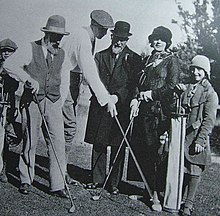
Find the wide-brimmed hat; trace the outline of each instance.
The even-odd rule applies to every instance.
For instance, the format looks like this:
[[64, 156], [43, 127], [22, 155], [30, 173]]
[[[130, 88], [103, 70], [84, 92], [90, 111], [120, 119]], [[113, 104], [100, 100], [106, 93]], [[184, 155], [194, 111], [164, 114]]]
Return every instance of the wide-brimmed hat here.
[[46, 26], [41, 28], [41, 31], [45, 32], [56, 33], [56, 34], [69, 35], [70, 33], [65, 31], [65, 21], [64, 17], [63, 17], [59, 15], [53, 15], [48, 18]]
[[159, 26], [155, 28], [154, 27], [152, 34], [148, 36], [149, 43], [151, 43], [154, 41], [152, 40], [159, 39], [160, 39], [170, 45], [171, 45], [172, 41], [171, 42], [172, 36], [172, 35], [171, 31], [167, 28], [163, 26]]
[[102, 10], [93, 10], [90, 14], [90, 18], [96, 22], [96, 23], [105, 28], [110, 28], [114, 27], [114, 24], [113, 19], [110, 14], [109, 15], [106, 11]]
[[9, 49], [14, 51], [18, 48], [15, 42], [14, 43], [11, 39], [7, 38], [8, 39], [5, 39], [1, 41], [0, 42], [0, 49]]
[[133, 34], [129, 32], [130, 30], [130, 24], [124, 21], [120, 21], [116, 22], [114, 30], [111, 30], [111, 31], [115, 36], [124, 38], [128, 37], [132, 35]]

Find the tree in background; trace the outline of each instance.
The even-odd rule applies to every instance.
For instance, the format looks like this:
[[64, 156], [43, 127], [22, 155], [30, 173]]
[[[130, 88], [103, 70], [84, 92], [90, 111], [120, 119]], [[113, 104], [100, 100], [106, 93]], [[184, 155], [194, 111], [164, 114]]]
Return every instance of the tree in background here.
[[[178, 9], [178, 13], [182, 20], [181, 29], [186, 35], [186, 41], [182, 43], [177, 45], [176, 50], [177, 48], [177, 54], [181, 62], [182, 74], [182, 82], [186, 81], [188, 76], [188, 66], [192, 58], [197, 54], [201, 54], [207, 56], [211, 60], [212, 66], [212, 75], [211, 80], [220, 97], [220, 85], [217, 84], [220, 83], [220, 72], [219, 74], [220, 66], [220, 0], [194, 0], [193, 3], [195, 9], [194, 13], [184, 10], [180, 2], [176, 2]], [[177, 23], [174, 19], [171, 23]]]

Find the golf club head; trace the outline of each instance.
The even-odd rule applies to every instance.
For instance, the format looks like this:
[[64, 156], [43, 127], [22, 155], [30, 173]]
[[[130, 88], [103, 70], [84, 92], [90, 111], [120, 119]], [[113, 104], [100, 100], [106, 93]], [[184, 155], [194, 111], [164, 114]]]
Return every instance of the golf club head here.
[[96, 195], [91, 198], [93, 201], [98, 201], [99, 200], [101, 196], [100, 195]]
[[70, 208], [68, 212], [71, 213], [75, 212], [76, 208], [74, 204], [73, 204], [71, 208]]
[[162, 211], [162, 207], [160, 203], [154, 203], [152, 206], [153, 211], [161, 212]]

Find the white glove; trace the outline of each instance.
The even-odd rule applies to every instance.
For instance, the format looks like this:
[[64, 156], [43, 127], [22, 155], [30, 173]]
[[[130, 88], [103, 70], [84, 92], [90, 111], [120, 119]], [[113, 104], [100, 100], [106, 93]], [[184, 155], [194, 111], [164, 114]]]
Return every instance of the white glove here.
[[134, 117], [138, 116], [139, 109], [138, 100], [137, 99], [133, 99], [130, 104], [131, 111], [130, 112], [130, 120], [133, 116]]
[[147, 103], [149, 100], [153, 100], [152, 97], [152, 90], [150, 90], [146, 91], [140, 92], [140, 100], [145, 100]]

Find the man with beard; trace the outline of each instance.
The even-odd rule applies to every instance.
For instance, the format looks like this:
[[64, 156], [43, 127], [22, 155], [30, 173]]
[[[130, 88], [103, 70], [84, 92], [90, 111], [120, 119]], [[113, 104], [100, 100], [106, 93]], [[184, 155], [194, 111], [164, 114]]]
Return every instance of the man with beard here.
[[[40, 29], [46, 34], [43, 38], [37, 41], [32, 42], [26, 49], [27, 50], [21, 49], [13, 59], [9, 62], [7, 62], [7, 67], [13, 69], [10, 71], [17, 71], [21, 68], [33, 79], [39, 84], [39, 88], [35, 88], [27, 82], [26, 83], [23, 94], [21, 98], [20, 107], [22, 115], [23, 135], [23, 147], [19, 162], [20, 180], [20, 186], [19, 191], [23, 194], [29, 194], [30, 190], [30, 186], [33, 182], [34, 178], [34, 171], [36, 147], [38, 144], [42, 125], [42, 130], [48, 149], [49, 163], [50, 190], [52, 195], [64, 198], [69, 198], [65, 190], [63, 176], [66, 170], [65, 151], [64, 129], [62, 111], [62, 101], [60, 93], [61, 75], [61, 68], [64, 61], [64, 50], [58, 47], [64, 35], [69, 35], [69, 32], [65, 32], [65, 20], [62, 16], [54, 15], [49, 17], [46, 26]], [[42, 121], [42, 117], [38, 107], [38, 103], [43, 113], [54, 145], [51, 144]], [[33, 90], [37, 92], [35, 95], [37, 99], [32, 94]], [[26, 58], [22, 58], [25, 54]], [[54, 146], [55, 152], [53, 150]]]
[[[96, 53], [95, 57], [100, 77], [105, 86], [114, 99], [116, 106], [119, 120], [124, 128], [127, 125], [129, 117], [129, 105], [132, 93], [134, 89], [133, 80], [134, 75], [140, 65], [140, 56], [128, 48], [126, 44], [132, 34], [130, 32], [130, 24], [123, 21], [118, 21], [116, 24], [111, 36], [112, 40], [110, 47], [100, 52]], [[87, 125], [85, 141], [93, 144], [92, 159], [93, 182], [86, 185], [87, 189], [93, 189], [102, 185], [105, 179], [107, 171], [106, 170], [106, 164], [107, 146], [111, 146], [111, 166], [122, 139], [121, 133], [114, 118], [109, 115], [104, 108], [99, 105], [97, 100], [93, 94], [89, 111], [88, 121]], [[118, 187], [122, 176], [124, 157], [124, 148], [122, 148], [110, 179], [108, 186], [109, 191], [113, 194], [117, 195], [119, 191]]]

